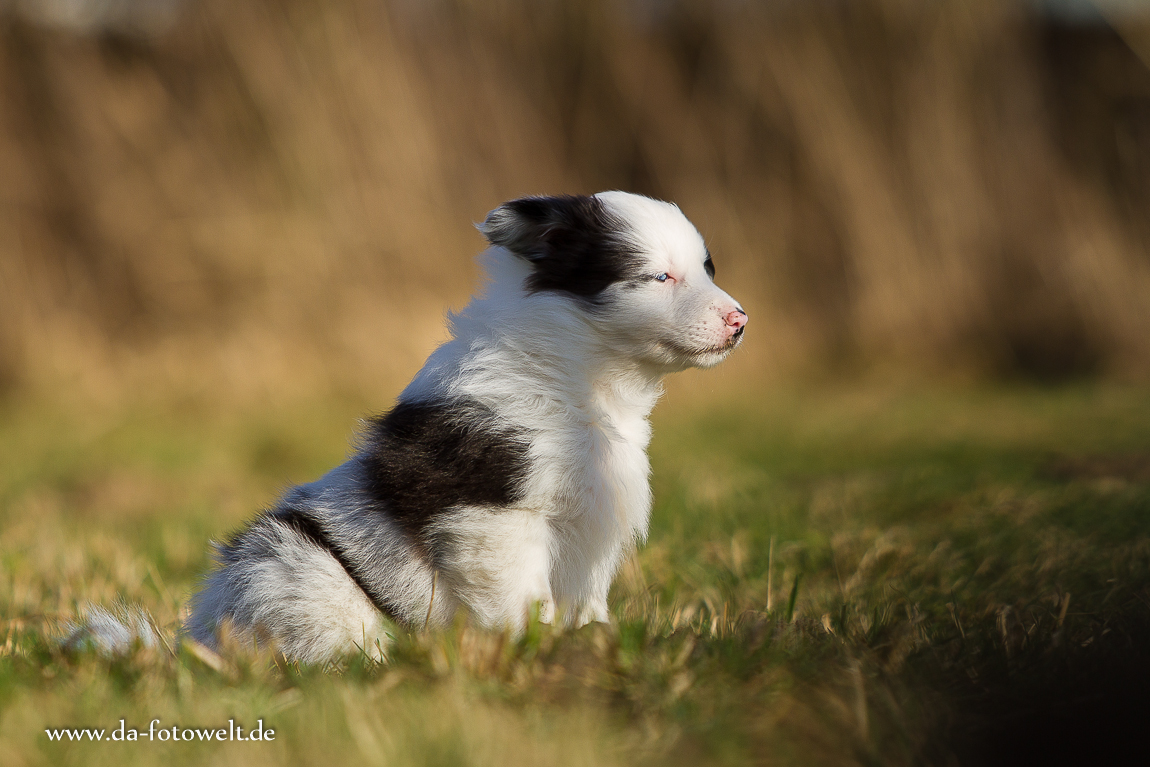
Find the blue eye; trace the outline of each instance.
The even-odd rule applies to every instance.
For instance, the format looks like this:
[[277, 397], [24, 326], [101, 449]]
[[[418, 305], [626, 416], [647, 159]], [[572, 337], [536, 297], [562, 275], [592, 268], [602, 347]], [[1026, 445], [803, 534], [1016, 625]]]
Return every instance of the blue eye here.
[[668, 273], [662, 273], [655, 276], [655, 279], [660, 282], [666, 282], [669, 277]]

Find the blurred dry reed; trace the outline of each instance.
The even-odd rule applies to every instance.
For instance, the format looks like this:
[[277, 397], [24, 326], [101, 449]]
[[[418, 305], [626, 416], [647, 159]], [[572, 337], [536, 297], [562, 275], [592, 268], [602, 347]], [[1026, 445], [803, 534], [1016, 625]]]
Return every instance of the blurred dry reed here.
[[166, 28], [60, 29], [7, 9], [0, 17], [0, 374], [7, 391], [73, 391], [134, 398], [143, 392], [246, 397], [322, 390], [372, 391], [401, 384], [442, 334], [441, 311], [464, 302], [476, 279], [471, 259], [483, 244], [470, 225], [504, 199], [527, 194], [623, 188], [673, 200], [700, 226], [717, 258], [720, 282], [738, 294], [756, 320], [738, 368], [751, 376], [880, 368], [960, 376], [1023, 375], [1047, 378], [1100, 374], [1145, 379], [1150, 368], [1150, 70], [1130, 49], [1147, 51], [1146, 29], [1128, 18], [1120, 28], [1066, 25], [998, 0], [857, 0], [829, 3], [488, 1], [206, 0], [187, 4]]

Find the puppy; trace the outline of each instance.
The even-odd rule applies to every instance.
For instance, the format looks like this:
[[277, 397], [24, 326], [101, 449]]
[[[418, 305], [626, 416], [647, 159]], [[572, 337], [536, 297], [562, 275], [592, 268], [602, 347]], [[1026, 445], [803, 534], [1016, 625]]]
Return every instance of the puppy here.
[[293, 489], [217, 551], [218, 564], [194, 599], [187, 632], [212, 647], [224, 626], [244, 637], [270, 643], [291, 659], [317, 663], [359, 647], [384, 649], [389, 629], [447, 625], [461, 607], [480, 625], [520, 630], [536, 604], [543, 620], [575, 625], [608, 620], [608, 590], [622, 559], [647, 532], [649, 511], [648, 415], [661, 393], [662, 376], [692, 366], [713, 367], [740, 343], [748, 317], [737, 302], [713, 283], [714, 264], [701, 236], [675, 205], [620, 191], [588, 196], [530, 197], [508, 202], [489, 214], [480, 229], [491, 245], [481, 258], [490, 282], [459, 314], [449, 316], [451, 339], [434, 352], [389, 413], [369, 421], [352, 458], [317, 481]]

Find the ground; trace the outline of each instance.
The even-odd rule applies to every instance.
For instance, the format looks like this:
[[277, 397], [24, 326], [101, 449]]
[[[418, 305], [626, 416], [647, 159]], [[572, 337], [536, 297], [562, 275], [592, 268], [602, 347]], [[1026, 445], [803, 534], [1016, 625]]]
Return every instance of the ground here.
[[[245, 647], [230, 647], [221, 659], [159, 645], [110, 660], [90, 650], [62, 650], [56, 638], [83, 604], [123, 601], [147, 608], [170, 638], [187, 595], [208, 564], [207, 542], [225, 535], [288, 484], [313, 478], [341, 459], [363, 402], [339, 399], [244, 408], [185, 402], [161, 406], [82, 408], [25, 400], [0, 409], [0, 762], [7, 764], [308, 764], [313, 762], [440, 765], [921, 764], [1107, 763], [1125, 755], [1150, 709], [1145, 683], [1150, 666], [1150, 392], [1142, 388], [1092, 384], [1053, 388], [900, 389], [838, 386], [758, 393], [752, 401], [707, 406], [669, 400], [657, 409], [652, 453], [655, 508], [649, 537], [612, 588], [613, 624], [563, 632], [537, 623], [519, 640], [477, 631], [464, 623], [433, 635], [398, 635], [389, 664], [355, 656], [325, 669], [299, 668]], [[146, 731], [156, 718], [159, 726], [273, 728], [271, 742], [148, 742]], [[121, 721], [145, 732], [139, 742], [54, 741], [45, 728], [94, 727], [109, 738]]]

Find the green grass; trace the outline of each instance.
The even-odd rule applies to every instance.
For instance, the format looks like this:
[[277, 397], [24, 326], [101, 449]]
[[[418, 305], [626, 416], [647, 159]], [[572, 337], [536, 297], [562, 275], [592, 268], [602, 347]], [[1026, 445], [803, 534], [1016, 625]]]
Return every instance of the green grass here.
[[[61, 651], [52, 639], [85, 601], [141, 603], [171, 630], [207, 559], [207, 541], [234, 528], [287, 484], [315, 476], [341, 459], [362, 404], [341, 401], [236, 414], [190, 405], [146, 412], [83, 414], [27, 402], [0, 416], [0, 764], [300, 763], [427, 764], [990, 764], [1115, 758], [1150, 710], [1145, 687], [1150, 656], [1150, 392], [1113, 385], [1071, 388], [901, 392], [829, 390], [766, 393], [752, 403], [694, 410], [672, 400], [657, 411], [652, 456], [656, 500], [649, 539], [622, 571], [612, 592], [613, 624], [565, 632], [536, 624], [519, 640], [459, 625], [441, 634], [400, 636], [388, 666], [353, 657], [329, 669], [295, 668], [245, 648], [232, 648], [225, 666], [214, 670], [191, 653], [141, 648], [124, 659]], [[146, 730], [149, 721], [198, 727], [263, 722], [278, 734], [274, 743], [49, 743], [45, 727], [115, 727], [121, 719]]]

